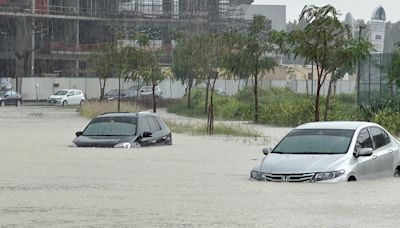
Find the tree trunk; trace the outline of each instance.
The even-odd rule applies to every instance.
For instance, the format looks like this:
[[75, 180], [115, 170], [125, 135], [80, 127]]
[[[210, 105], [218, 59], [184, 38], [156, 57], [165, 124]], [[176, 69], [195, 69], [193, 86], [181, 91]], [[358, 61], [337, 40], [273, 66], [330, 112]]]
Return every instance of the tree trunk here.
[[209, 95], [210, 79], [211, 79], [209, 74], [208, 76], [206, 88], [206, 94], [205, 103], [205, 107], [204, 112], [207, 113], [208, 111], [208, 99]]
[[318, 75], [318, 80], [316, 97], [315, 104], [315, 120], [316, 122], [320, 121], [320, 106], [319, 108], [320, 98], [321, 82], [321, 78], [322, 74], [320, 75]]
[[193, 82], [190, 78], [188, 82], [187, 93], [188, 97], [187, 104], [187, 108], [190, 109], [191, 107], [191, 91]]
[[154, 113], [158, 112], [156, 110], [156, 99], [155, 92], [156, 82], [154, 81], [152, 81], [152, 99], [153, 109], [153, 113]]
[[334, 80], [330, 80], [329, 85], [328, 92], [325, 103], [324, 117], [324, 121], [327, 121], [328, 120], [329, 106], [330, 99], [331, 95], [331, 91], [332, 85]]
[[208, 109], [208, 117], [207, 130], [207, 134], [209, 135], [213, 135], [214, 125], [213, 126], [214, 120], [214, 112], [213, 99], [215, 84], [216, 80], [218, 77], [218, 72], [213, 72], [214, 76], [212, 87], [211, 89], [210, 102]]
[[259, 113], [258, 96], [258, 70], [256, 69], [254, 76], [254, 112], [255, 110], [254, 117], [254, 122], [257, 124], [259, 121]]

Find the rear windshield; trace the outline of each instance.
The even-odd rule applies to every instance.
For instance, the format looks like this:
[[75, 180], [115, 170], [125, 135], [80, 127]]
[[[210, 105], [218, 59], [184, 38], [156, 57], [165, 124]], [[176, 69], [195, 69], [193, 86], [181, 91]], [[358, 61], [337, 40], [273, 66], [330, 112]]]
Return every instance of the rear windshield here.
[[85, 136], [132, 136], [136, 135], [137, 117], [99, 117], [92, 120], [85, 130], [83, 134]]
[[294, 154], [345, 154], [348, 150], [351, 140], [354, 134], [354, 130], [330, 129], [307, 129], [305, 130], [294, 130], [287, 135], [279, 144], [274, 150], [273, 153]]

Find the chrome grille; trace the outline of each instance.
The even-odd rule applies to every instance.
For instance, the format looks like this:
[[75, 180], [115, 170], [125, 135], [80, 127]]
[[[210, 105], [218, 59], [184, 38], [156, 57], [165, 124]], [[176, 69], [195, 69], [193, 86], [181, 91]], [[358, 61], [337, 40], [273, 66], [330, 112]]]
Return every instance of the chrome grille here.
[[267, 181], [276, 182], [310, 182], [312, 179], [314, 175], [314, 173], [310, 173], [294, 174], [277, 174], [267, 173], [263, 173], [263, 175], [261, 176], [265, 177], [266, 182]]

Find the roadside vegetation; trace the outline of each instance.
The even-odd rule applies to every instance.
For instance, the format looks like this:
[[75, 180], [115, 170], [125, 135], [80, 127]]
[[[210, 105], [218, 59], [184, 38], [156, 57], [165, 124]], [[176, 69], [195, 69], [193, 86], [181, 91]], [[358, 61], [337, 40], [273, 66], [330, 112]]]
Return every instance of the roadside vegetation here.
[[[277, 126], [289, 126], [293, 127], [300, 124], [314, 121], [315, 103], [315, 97], [302, 94], [297, 94], [287, 89], [281, 89], [274, 88], [270, 89], [259, 89], [258, 93], [260, 102], [260, 123]], [[350, 95], [340, 94], [331, 97], [329, 110], [327, 116], [327, 121], [369, 121], [378, 123], [396, 135], [400, 134], [400, 99], [394, 99], [376, 102], [369, 107], [356, 105], [356, 95]], [[216, 95], [215, 102], [215, 115], [217, 119], [224, 120], [232, 120], [251, 121], [254, 119], [252, 105], [253, 94], [252, 88], [245, 88], [237, 94], [233, 96], [226, 96]], [[204, 89], [193, 89], [191, 102], [192, 106], [189, 110], [187, 107], [187, 98], [185, 97], [175, 104], [168, 108], [169, 112], [191, 117], [206, 118], [208, 114], [204, 112], [204, 101], [205, 93]], [[323, 103], [327, 97], [321, 96], [321, 100]], [[320, 111], [324, 112], [324, 106]]]
[[[239, 137], [262, 137], [261, 132], [257, 131], [252, 128], [243, 126], [239, 126], [238, 124], [220, 123], [216, 123], [214, 126], [214, 135], [219, 135]], [[207, 135], [207, 129], [204, 123], [192, 122], [184, 122], [168, 120], [164, 120], [173, 133], [180, 133], [192, 135]]]
[[[118, 102], [116, 101], [109, 102], [97, 101], [89, 101], [79, 107], [79, 111], [81, 116], [88, 118], [93, 118], [103, 113], [110, 112], [118, 112]], [[222, 135], [238, 137], [262, 137], [261, 133], [249, 127], [243, 126], [239, 126], [238, 124], [219, 123], [215, 124], [214, 135]], [[195, 135], [207, 135], [207, 129], [205, 124], [200, 121], [184, 122], [180, 121], [168, 120], [164, 120], [173, 133]], [[120, 105], [121, 112], [138, 112], [144, 110], [139, 106], [130, 102], [121, 102]]]
[[[116, 101], [105, 102], [101, 101], [88, 101], [83, 104], [83, 105], [79, 107], [79, 111], [82, 116], [89, 118], [93, 118], [103, 113], [110, 112], [118, 112], [118, 102]], [[127, 102], [121, 102], [120, 105], [120, 111], [123, 112], [136, 112], [140, 111], [140, 107], [135, 104]]]

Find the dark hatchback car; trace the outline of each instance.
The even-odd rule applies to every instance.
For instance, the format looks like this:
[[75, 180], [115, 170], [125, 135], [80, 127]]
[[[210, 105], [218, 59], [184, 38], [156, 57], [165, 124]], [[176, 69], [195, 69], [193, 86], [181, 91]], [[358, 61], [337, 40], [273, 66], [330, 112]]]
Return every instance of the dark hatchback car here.
[[73, 141], [71, 146], [75, 147], [94, 147], [127, 148], [147, 146], [166, 145], [172, 145], [172, 138], [170, 129], [166, 125], [157, 115], [150, 113], [105, 113], [93, 119], [88, 125], [83, 132], [77, 132], [76, 137]]
[[13, 105], [20, 106], [22, 102], [22, 96], [18, 93], [12, 90], [0, 90], [0, 106], [11, 105]]
[[[129, 101], [130, 100], [135, 99], [136, 95], [136, 92], [132, 90], [122, 89], [120, 91], [120, 99], [125, 101]], [[105, 99], [109, 101], [116, 100], [118, 100], [119, 94], [119, 93], [118, 89], [115, 89], [111, 90], [106, 93], [105, 92], [104, 99]]]

